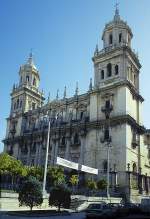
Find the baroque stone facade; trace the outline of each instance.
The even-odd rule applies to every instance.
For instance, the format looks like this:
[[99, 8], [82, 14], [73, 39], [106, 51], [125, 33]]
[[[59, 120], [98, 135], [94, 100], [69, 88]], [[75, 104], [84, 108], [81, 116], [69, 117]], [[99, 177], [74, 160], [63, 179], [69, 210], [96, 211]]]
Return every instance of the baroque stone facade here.
[[[43, 93], [38, 90], [40, 80], [39, 73], [33, 62], [32, 53], [25, 65], [21, 66], [19, 71], [20, 81], [18, 86], [14, 85], [11, 95], [11, 110], [10, 115], [7, 119], [7, 126], [6, 137], [4, 140], [4, 151], [6, 151], [27, 165], [44, 165], [45, 159], [48, 125], [48, 120], [43, 116], [48, 115], [51, 119], [51, 125], [49, 149], [49, 164], [54, 165], [57, 156], [95, 168], [99, 169], [99, 177], [105, 177], [107, 169], [107, 149], [106, 142], [110, 144], [110, 161], [111, 183], [115, 186], [119, 185], [121, 189], [129, 194], [133, 191], [135, 195], [141, 193], [147, 194], [150, 190], [150, 131], [143, 126], [141, 113], [143, 98], [139, 92], [139, 76], [141, 66], [138, 57], [131, 48], [131, 41], [133, 36], [132, 31], [128, 25], [120, 17], [117, 7], [112, 21], [106, 24], [102, 35], [103, 45], [103, 49], [100, 51], [97, 45], [92, 59], [94, 64], [94, 86], [90, 80], [89, 92], [79, 95], [77, 85], [75, 94], [72, 98], [67, 98], [65, 89], [63, 99], [59, 99], [57, 94], [56, 99], [43, 104], [44, 100]], [[108, 128], [106, 128], [106, 117], [109, 110], [110, 115]]]

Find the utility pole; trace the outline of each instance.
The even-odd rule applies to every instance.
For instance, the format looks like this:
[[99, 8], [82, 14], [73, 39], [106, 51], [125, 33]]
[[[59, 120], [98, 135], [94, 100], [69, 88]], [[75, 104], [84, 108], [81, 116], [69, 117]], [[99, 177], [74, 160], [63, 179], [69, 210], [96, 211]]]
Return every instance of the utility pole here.
[[110, 152], [110, 144], [111, 143], [107, 142], [107, 197], [109, 200], [110, 196], [109, 190], [110, 182], [110, 175], [109, 173], [110, 169], [110, 160], [109, 156]]

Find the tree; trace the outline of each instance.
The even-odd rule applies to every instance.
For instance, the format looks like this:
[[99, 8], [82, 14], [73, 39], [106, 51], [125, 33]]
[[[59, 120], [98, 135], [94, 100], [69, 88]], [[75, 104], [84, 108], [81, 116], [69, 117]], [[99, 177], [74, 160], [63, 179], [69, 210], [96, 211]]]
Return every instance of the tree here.
[[11, 176], [12, 184], [13, 186], [14, 182], [19, 175], [19, 177], [23, 176], [26, 176], [27, 172], [26, 173], [26, 169], [23, 165], [22, 162], [16, 159], [12, 156], [11, 156], [6, 153], [1, 153], [0, 156], [0, 173], [1, 175], [5, 175], [6, 174]]
[[49, 200], [49, 204], [50, 206], [54, 206], [58, 207], [58, 210], [59, 212], [61, 207], [65, 208], [69, 208], [70, 207], [71, 199], [71, 193], [69, 189], [65, 186], [61, 184], [59, 185], [58, 185], [54, 187], [53, 188], [50, 193]]
[[18, 198], [20, 206], [24, 205], [30, 207], [31, 212], [34, 206], [38, 206], [42, 204], [43, 200], [42, 193], [42, 187], [40, 182], [34, 177], [29, 176], [29, 178], [25, 181], [23, 183], [19, 191], [19, 196]]
[[65, 177], [63, 168], [58, 166], [58, 167], [56, 166], [54, 167], [48, 167], [47, 176], [48, 185], [51, 186], [56, 186], [60, 184], [64, 184], [65, 182]]
[[0, 156], [0, 174], [7, 173], [9, 172], [9, 168], [11, 164], [11, 160], [9, 155], [6, 153], [1, 153]]
[[76, 186], [78, 184], [79, 178], [78, 180], [78, 175], [72, 175], [70, 178], [69, 182], [70, 182], [72, 186]]
[[43, 179], [43, 175], [44, 171], [43, 168], [39, 167], [30, 166], [32, 167], [27, 167], [27, 174], [28, 178], [30, 176], [32, 176], [36, 178], [40, 181], [44, 180]]
[[88, 179], [86, 183], [86, 187], [90, 189], [91, 190], [97, 189], [97, 185], [95, 181], [91, 179]]
[[102, 179], [97, 182], [97, 187], [99, 190], [103, 190], [106, 189], [107, 185], [107, 183], [105, 179]]
[[74, 191], [75, 186], [77, 186], [79, 181], [78, 176], [79, 175], [72, 175], [69, 180], [69, 181], [71, 184]]

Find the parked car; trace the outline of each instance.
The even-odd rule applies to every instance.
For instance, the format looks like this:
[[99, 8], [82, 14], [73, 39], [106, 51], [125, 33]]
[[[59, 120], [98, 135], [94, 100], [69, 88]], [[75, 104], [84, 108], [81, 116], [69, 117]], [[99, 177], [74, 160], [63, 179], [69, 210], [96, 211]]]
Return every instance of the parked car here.
[[108, 208], [121, 208], [123, 205], [119, 203], [109, 203], [107, 204]]
[[86, 219], [93, 219], [108, 218], [113, 218], [115, 216], [115, 212], [114, 209], [110, 208], [107, 204], [101, 204], [97, 203], [99, 204], [90, 204], [86, 210], [85, 213], [86, 211]]

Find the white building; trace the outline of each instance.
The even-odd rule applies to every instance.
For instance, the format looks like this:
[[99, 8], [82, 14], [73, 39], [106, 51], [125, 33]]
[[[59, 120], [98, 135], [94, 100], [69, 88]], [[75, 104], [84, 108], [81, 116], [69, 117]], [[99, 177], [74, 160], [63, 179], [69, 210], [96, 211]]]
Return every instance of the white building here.
[[[111, 183], [113, 187], [117, 187], [119, 191], [127, 194], [127, 198], [135, 199], [135, 195], [148, 194], [150, 191], [150, 142], [149, 136], [150, 132], [144, 128], [142, 121], [141, 108], [144, 100], [139, 91], [139, 77], [141, 65], [137, 55], [132, 51], [131, 42], [133, 36], [131, 28], [120, 17], [117, 7], [115, 13], [113, 20], [106, 25], [102, 34], [103, 47], [100, 51], [97, 46], [92, 59], [94, 66], [94, 86], [90, 83], [88, 92], [81, 95], [78, 94], [78, 87], [77, 85], [74, 97], [67, 98], [65, 89], [63, 99], [59, 99], [57, 94], [56, 99], [43, 104], [44, 99], [43, 94], [38, 88], [40, 80], [38, 71], [33, 63], [32, 53], [26, 64], [20, 67], [19, 74], [20, 80], [18, 86], [14, 85], [11, 95], [11, 110], [10, 115], [7, 120], [7, 126], [6, 137], [4, 140], [4, 150], [21, 160], [25, 165], [44, 165], [48, 123], [42, 117], [48, 113], [51, 119], [51, 126], [49, 152], [49, 164], [54, 165], [57, 156], [95, 168], [99, 169], [99, 177], [106, 177], [107, 163], [107, 143], [110, 142], [110, 167]], [[108, 111], [110, 114], [110, 118], [106, 119]]]

